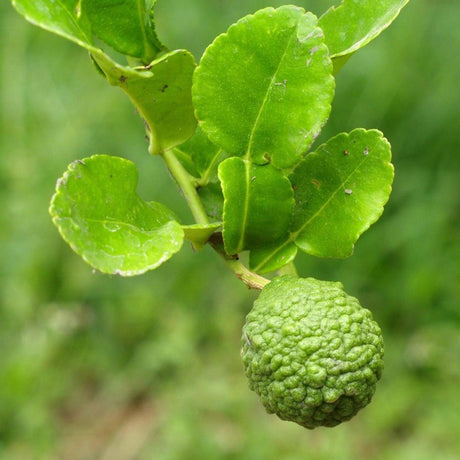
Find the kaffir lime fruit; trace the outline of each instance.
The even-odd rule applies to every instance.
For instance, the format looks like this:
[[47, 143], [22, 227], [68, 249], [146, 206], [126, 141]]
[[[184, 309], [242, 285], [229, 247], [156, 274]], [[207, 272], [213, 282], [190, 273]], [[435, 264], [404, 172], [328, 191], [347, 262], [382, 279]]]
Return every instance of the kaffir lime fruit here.
[[373, 319], [370, 311], [360, 306], [357, 299], [346, 294], [341, 283], [322, 281], [311, 278], [303, 279], [288, 275], [276, 278], [265, 286], [246, 319], [242, 340], [242, 356], [250, 387], [258, 394], [267, 412], [277, 414], [281, 419], [292, 421], [310, 429], [320, 426], [332, 427], [351, 418], [370, 402], [383, 369], [384, 346], [380, 328]]

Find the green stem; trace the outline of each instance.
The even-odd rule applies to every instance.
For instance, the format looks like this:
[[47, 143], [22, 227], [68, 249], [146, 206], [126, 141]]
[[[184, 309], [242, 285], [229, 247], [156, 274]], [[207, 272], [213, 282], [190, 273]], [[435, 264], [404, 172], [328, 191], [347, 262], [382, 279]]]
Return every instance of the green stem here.
[[254, 289], [261, 290], [264, 286], [270, 282], [270, 280], [259, 275], [251, 271], [244, 266], [239, 260], [235, 259], [231, 259], [222, 255], [228, 267], [234, 272], [237, 277], [247, 285], [249, 289]]
[[201, 224], [208, 224], [209, 222], [208, 218], [197, 192], [193, 184], [193, 178], [184, 168], [180, 162], [174, 154], [172, 150], [166, 150], [162, 152], [163, 158], [170, 172], [178, 184], [195, 219], [196, 223]]
[[217, 153], [214, 156], [208, 167], [202, 175], [200, 179], [197, 179], [197, 184], [200, 186], [205, 186], [209, 183], [211, 176], [212, 173], [215, 168], [216, 164], [217, 163], [222, 152], [222, 149], [219, 149]]
[[271, 281], [251, 271], [243, 264], [239, 261], [238, 256], [229, 256], [225, 251], [221, 233], [216, 233], [210, 238], [209, 243], [214, 250], [220, 255], [225, 262], [228, 268], [242, 281], [247, 285], [249, 289], [256, 289], [260, 290]]
[[[194, 185], [194, 179], [184, 168], [172, 150], [165, 150], [161, 154], [171, 174], [178, 184], [197, 223], [200, 224], [208, 224], [209, 220]], [[260, 290], [271, 281], [251, 271], [236, 258], [232, 256], [228, 256], [225, 252], [221, 236], [210, 243], [214, 250], [223, 258], [227, 265], [241, 281], [242, 281], [251, 289], [256, 289]]]

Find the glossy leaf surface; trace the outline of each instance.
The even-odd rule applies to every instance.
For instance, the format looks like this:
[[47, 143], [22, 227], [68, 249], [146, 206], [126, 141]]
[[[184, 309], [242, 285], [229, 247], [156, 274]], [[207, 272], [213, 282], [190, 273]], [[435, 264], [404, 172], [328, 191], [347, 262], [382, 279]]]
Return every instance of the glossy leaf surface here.
[[379, 218], [389, 197], [394, 173], [391, 162], [391, 150], [388, 142], [378, 130], [357, 129], [349, 133], [342, 133], [320, 146], [316, 152], [307, 155], [290, 177], [294, 191], [295, 205], [288, 237], [268, 246], [251, 251], [250, 260], [250, 267], [261, 274], [281, 268], [296, 256], [296, 246], [313, 256], [343, 258], [351, 255], [356, 241], [363, 232]]
[[182, 228], [184, 232], [184, 238], [192, 242], [194, 248], [199, 250], [203, 247], [212, 235], [214, 233], [223, 225], [219, 222], [217, 223], [201, 224], [183, 225]]
[[207, 184], [203, 186], [198, 188], [198, 193], [201, 201], [205, 209], [207, 215], [214, 220], [222, 221], [223, 217], [223, 213], [224, 199], [220, 182], [216, 181], [212, 181]]
[[197, 117], [203, 130], [212, 141], [232, 155], [244, 157], [257, 164], [271, 163], [277, 168], [288, 168], [295, 164], [310, 146], [328, 117], [334, 90], [332, 67], [321, 29], [317, 25], [317, 17], [296, 6], [286, 6], [277, 9], [267, 8], [245, 17], [229, 28], [228, 32], [218, 37], [204, 54], [194, 76], [193, 96]]
[[250, 269], [258, 273], [262, 274], [275, 271], [286, 265], [294, 260], [297, 254], [298, 250], [297, 246], [291, 241], [287, 240], [283, 240], [269, 246], [251, 250], [249, 260]]
[[94, 54], [94, 58], [112, 84], [120, 87], [128, 95], [147, 125], [147, 133], [150, 139], [150, 151], [155, 154], [180, 144], [192, 136], [196, 127], [196, 121], [192, 104], [191, 95], [192, 75], [195, 68], [195, 62], [193, 57], [187, 50], [175, 50], [154, 61], [148, 66], [136, 69], [121, 66], [106, 58], [104, 54]]
[[192, 137], [175, 149], [176, 155], [190, 172], [197, 177], [200, 177], [200, 185], [205, 185], [212, 180], [217, 181], [217, 170], [218, 164], [228, 156], [221, 148], [210, 142], [198, 125], [196, 130]]
[[271, 243], [275, 241], [286, 233], [293, 205], [293, 192], [290, 182], [281, 172], [270, 165], [259, 166], [237, 157], [231, 157], [220, 164], [218, 173], [222, 186], [224, 200], [223, 234], [225, 249], [228, 254], [235, 254], [245, 249], [249, 249]]
[[153, 60], [156, 54], [163, 49], [155, 33], [154, 26], [152, 21], [154, 2], [142, 0], [119, 0], [115, 2], [111, 0], [82, 0], [81, 7], [88, 18], [91, 25], [92, 33], [120, 53], [140, 58], [147, 63]]
[[55, 1], [49, 0], [10, 0], [14, 8], [30, 22], [42, 28], [71, 40], [88, 49], [94, 49], [91, 27], [90, 23], [82, 7], [80, 0], [59, 0]]
[[165, 49], [156, 35], [154, 21], [154, 7], [156, 0], [101, 0], [10, 0], [13, 6], [30, 22], [40, 27], [69, 39], [92, 52], [96, 50], [93, 37], [95, 36], [120, 53], [140, 58], [147, 63], [154, 59], [157, 53]]
[[[94, 61], [111, 84], [121, 87], [128, 95], [145, 121], [150, 141], [150, 152], [156, 153], [180, 144], [193, 135], [196, 125], [191, 97], [192, 76], [196, 66], [193, 56], [186, 50], [175, 50], [150, 63], [151, 57], [164, 48], [156, 36], [153, 21], [153, 9], [157, 0], [123, 0], [116, 2], [105, 0], [11, 0], [14, 7], [31, 22], [43, 28], [72, 40], [90, 51]], [[93, 33], [97, 34], [111, 46], [121, 52], [143, 58], [149, 63], [144, 67], [133, 68], [118, 64], [102, 50], [93, 44]]]
[[157, 267], [167, 260], [181, 248], [184, 232], [171, 211], [161, 204], [142, 200], [136, 193], [138, 174], [136, 167], [132, 162], [121, 158], [104, 155], [96, 155], [89, 158], [72, 163], [57, 184], [56, 192], [51, 201], [50, 212], [54, 222], [65, 241], [88, 263], [101, 272], [129, 276], [140, 274]]
[[389, 197], [394, 173], [391, 162], [391, 147], [380, 131], [357, 129], [348, 134], [341, 133], [319, 147], [317, 151], [308, 155], [297, 167], [291, 177], [294, 190], [296, 203], [290, 229], [292, 237], [299, 248], [314, 256], [343, 258], [352, 255], [355, 242], [364, 231], [379, 218]]
[[337, 7], [332, 7], [320, 18], [319, 23], [325, 34], [326, 42], [332, 57], [338, 57], [353, 53], [370, 42], [389, 26], [399, 14], [401, 10], [410, 0], [345, 0]]

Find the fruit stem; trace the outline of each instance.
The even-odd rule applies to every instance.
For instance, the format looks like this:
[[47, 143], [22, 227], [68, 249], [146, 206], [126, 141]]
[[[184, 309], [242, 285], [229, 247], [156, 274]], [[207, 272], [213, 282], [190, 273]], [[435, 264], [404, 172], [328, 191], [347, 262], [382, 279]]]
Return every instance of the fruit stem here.
[[231, 259], [227, 257], [223, 257], [227, 265], [235, 274], [238, 278], [246, 284], [249, 289], [253, 289], [262, 290], [264, 286], [270, 282], [270, 280], [259, 275], [251, 271], [237, 259]]
[[238, 255], [228, 255], [225, 251], [221, 233], [216, 233], [210, 238], [209, 243], [214, 250], [222, 257], [229, 269], [233, 271], [237, 278], [244, 282], [249, 289], [254, 289], [261, 290], [264, 286], [270, 282], [270, 280], [259, 275], [251, 271], [239, 260]]

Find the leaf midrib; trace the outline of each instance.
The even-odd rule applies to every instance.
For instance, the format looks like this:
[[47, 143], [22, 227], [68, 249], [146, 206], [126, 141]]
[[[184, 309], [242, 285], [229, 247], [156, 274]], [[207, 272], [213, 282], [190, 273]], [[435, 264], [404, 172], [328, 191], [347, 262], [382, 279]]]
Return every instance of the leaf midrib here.
[[369, 157], [365, 155], [359, 163], [350, 173], [345, 179], [341, 181], [340, 185], [336, 188], [326, 202], [306, 221], [305, 224], [300, 227], [299, 230], [291, 234], [295, 240], [308, 226], [312, 222], [316, 219], [329, 204], [334, 197], [336, 196], [339, 191], [344, 189], [345, 185], [350, 179]]
[[242, 250], [244, 246], [244, 242], [246, 234], [246, 229], [248, 220], [249, 202], [251, 176], [249, 172], [251, 152], [254, 136], [257, 130], [261, 118], [270, 95], [273, 89], [277, 75], [286, 56], [294, 35], [298, 28], [298, 23], [293, 28], [282, 54], [277, 67], [273, 75], [265, 92], [264, 98], [255, 119], [252, 130], [251, 130], [246, 154], [244, 158], [246, 172], [245, 181], [245, 185], [246, 191], [243, 212], [241, 230], [236, 252], [238, 252]]
[[145, 0], [137, 0], [137, 8], [139, 23], [141, 26], [141, 32], [143, 39], [143, 58], [147, 59], [149, 57], [148, 54], [152, 48], [150, 45], [150, 41], [147, 34], [145, 20], [146, 11], [145, 10]]
[[246, 191], [243, 212], [241, 230], [236, 252], [240, 252], [244, 246], [244, 242], [246, 234], [246, 229], [248, 218], [249, 203], [250, 187], [250, 175], [249, 170], [250, 166], [249, 162], [243, 160], [244, 162], [246, 174], [245, 178], [246, 180], [245, 187], [246, 185]]
[[298, 231], [290, 233], [289, 238], [283, 243], [279, 246], [269, 255], [261, 261], [255, 269], [256, 271], [262, 267], [274, 257], [278, 253], [291, 243], [295, 243], [295, 241], [300, 234], [308, 227], [329, 204], [330, 202], [339, 191], [342, 190], [345, 185], [356, 172], [369, 157], [364, 157], [361, 161], [346, 178], [345, 180], [341, 181], [341, 184], [333, 192], [329, 198], [320, 208], [320, 209], [307, 220], [304, 225], [301, 226]]
[[87, 44], [92, 45], [92, 41], [90, 37], [87, 36], [85, 31], [81, 28], [79, 23], [77, 19], [75, 17], [68, 9], [61, 0], [58, 0], [58, 3], [66, 14], [67, 14], [71, 21], [75, 26], [77, 30], [81, 33], [85, 40], [86, 40]]
[[245, 159], [249, 160], [251, 157], [251, 153], [254, 136], [256, 132], [261, 118], [264, 111], [270, 95], [273, 90], [275, 80], [282, 64], [284, 60], [287, 55], [287, 51], [291, 43], [293, 37], [298, 28], [298, 22], [292, 32], [288, 40], [277, 67], [269, 83], [264, 96], [263, 100], [256, 117], [252, 128], [250, 134]]

